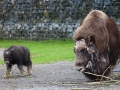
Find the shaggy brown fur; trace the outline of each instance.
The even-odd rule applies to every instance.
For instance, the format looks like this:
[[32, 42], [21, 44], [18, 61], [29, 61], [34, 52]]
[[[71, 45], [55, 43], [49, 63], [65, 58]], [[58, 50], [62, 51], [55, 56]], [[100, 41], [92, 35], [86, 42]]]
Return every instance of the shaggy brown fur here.
[[4, 58], [4, 61], [6, 65], [6, 72], [4, 76], [5, 78], [9, 77], [11, 69], [12, 69], [12, 65], [15, 65], [15, 63], [20, 71], [22, 77], [23, 75], [24, 77], [25, 73], [23, 67], [24, 66], [28, 67], [27, 68], [27, 69], [29, 76], [32, 72], [32, 62], [30, 58], [30, 52], [28, 48], [23, 46], [11, 46], [6, 50], [5, 50], [3, 54]]
[[[97, 49], [95, 50], [98, 50], [98, 55], [99, 59], [104, 56], [105, 60], [106, 58], [106, 57], [109, 58], [105, 65], [106, 65], [105, 70], [109, 65], [114, 66], [115, 66], [118, 60], [118, 56], [120, 55], [120, 49], [119, 45], [120, 45], [119, 35], [119, 31], [115, 22], [109, 18], [106, 14], [101, 11], [97, 10], [92, 10], [83, 20], [80, 25], [75, 32], [73, 36], [73, 40], [74, 40], [76, 44], [76, 42], [82, 40], [80, 39], [85, 39], [86, 46], [90, 48], [91, 46]], [[108, 70], [107, 74], [106, 72], [106, 76], [109, 76], [111, 74], [111, 70]], [[91, 42], [91, 38], [92, 40], [92, 45]], [[80, 59], [79, 61], [77, 61], [79, 64]], [[98, 63], [92, 62], [96, 64]], [[77, 55], [79, 54], [77, 54], [76, 57], [78, 57]], [[108, 55], [108, 57], [107, 56], [105, 55]], [[101, 74], [103, 73], [102, 71]], [[101, 68], [100, 66], [99, 68]], [[92, 79], [94, 79], [93, 77]]]

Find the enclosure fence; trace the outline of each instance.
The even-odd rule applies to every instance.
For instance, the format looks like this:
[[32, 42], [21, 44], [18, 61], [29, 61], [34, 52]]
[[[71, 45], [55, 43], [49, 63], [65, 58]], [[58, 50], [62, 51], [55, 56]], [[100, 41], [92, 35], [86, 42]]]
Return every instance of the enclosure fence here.
[[87, 15], [89, 11], [96, 9], [101, 10], [111, 17], [110, 18], [114, 20], [119, 26], [120, 24], [120, 0], [0, 0], [0, 39], [15, 39], [36, 40], [55, 39], [65, 39], [67, 38], [71, 39], [75, 30], [79, 25], [80, 21]]

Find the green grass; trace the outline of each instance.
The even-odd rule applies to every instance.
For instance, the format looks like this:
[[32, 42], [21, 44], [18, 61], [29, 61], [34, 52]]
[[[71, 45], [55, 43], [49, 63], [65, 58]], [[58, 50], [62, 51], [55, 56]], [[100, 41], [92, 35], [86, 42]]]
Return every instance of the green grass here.
[[[37, 41], [33, 41], [17, 40], [0, 40], [0, 48], [6, 48], [6, 49], [10, 47], [12, 45], [22, 45], [28, 47], [30, 51], [31, 55], [31, 59], [34, 64], [39, 63], [49, 63], [59, 61], [68, 60], [73, 61], [74, 59], [74, 54], [72, 49], [74, 45], [73, 41], [71, 40], [61, 41], [63, 40], [53, 40]], [[2, 63], [1, 60], [0, 63]]]

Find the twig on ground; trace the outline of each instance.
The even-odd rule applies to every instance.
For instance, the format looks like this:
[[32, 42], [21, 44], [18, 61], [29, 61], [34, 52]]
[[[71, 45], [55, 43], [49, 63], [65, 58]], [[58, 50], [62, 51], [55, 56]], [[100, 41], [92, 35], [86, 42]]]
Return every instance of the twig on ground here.
[[[107, 67], [105, 71], [104, 71], [102, 76], [101, 77], [100, 82], [101, 82], [104, 75], [109, 68], [113, 68], [111, 66], [111, 65], [108, 67]], [[111, 78], [110, 77], [110, 79], [111, 79]]]
[[94, 82], [89, 83], [92, 84], [100, 84], [105, 83], [103, 84], [108, 83], [106, 84], [113, 82], [118, 83], [116, 84], [120, 83], [120, 81], [118, 80], [114, 80], [111, 78], [106, 76], [94, 74], [89, 72], [85, 72], [83, 73], [90, 74], [96, 76], [105, 78], [109, 80], [110, 81], [106, 81]]
[[92, 73], [88, 72], [84, 72], [84, 73], [89, 74], [96, 76], [105, 78], [110, 80], [114, 80], [112, 78], [105, 76]]

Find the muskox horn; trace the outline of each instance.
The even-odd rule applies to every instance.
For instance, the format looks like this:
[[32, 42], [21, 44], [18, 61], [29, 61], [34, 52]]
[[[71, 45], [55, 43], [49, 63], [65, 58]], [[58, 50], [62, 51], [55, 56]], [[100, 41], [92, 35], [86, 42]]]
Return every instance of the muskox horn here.
[[76, 46], [83, 47], [87, 47], [84, 39], [82, 39], [80, 40], [75, 43]]

